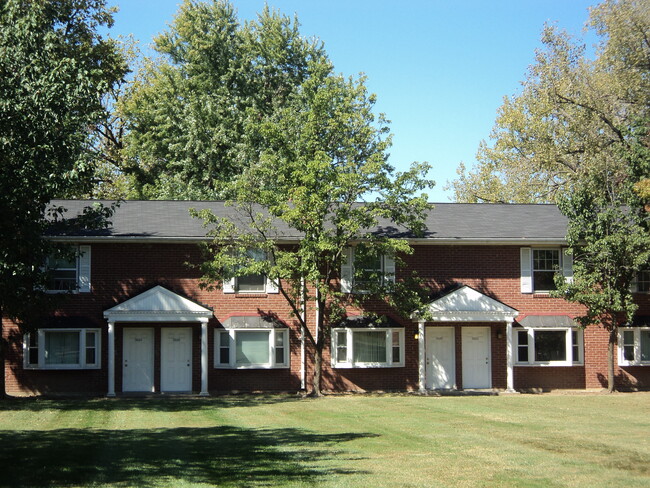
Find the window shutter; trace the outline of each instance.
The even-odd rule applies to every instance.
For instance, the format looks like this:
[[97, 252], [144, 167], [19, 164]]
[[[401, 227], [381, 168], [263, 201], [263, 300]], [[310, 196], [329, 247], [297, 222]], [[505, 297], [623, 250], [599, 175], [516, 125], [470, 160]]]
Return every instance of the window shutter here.
[[566, 248], [563, 249], [562, 264], [563, 276], [564, 276], [566, 283], [573, 283], [573, 256], [567, 252], [569, 250]]
[[635, 274], [630, 285], [630, 291], [631, 293], [635, 293], [638, 292], [638, 273], [635, 273]]
[[87, 293], [91, 291], [91, 247], [88, 245], [79, 246], [79, 254], [78, 261], [79, 265], [78, 274], [78, 284], [79, 292]]
[[383, 263], [384, 265], [383, 270], [384, 278], [385, 282], [395, 283], [395, 275], [396, 271], [395, 264], [395, 260], [393, 256], [384, 255], [383, 258]]
[[525, 247], [520, 249], [521, 282], [521, 293], [533, 293], [532, 274], [532, 260], [531, 256], [532, 252], [531, 248]]
[[223, 292], [226, 293], [235, 293], [236, 283], [234, 276], [233, 278], [223, 280]]
[[277, 282], [271, 279], [267, 276], [266, 279], [266, 293], [269, 294], [275, 293], [279, 293], [279, 288]]
[[344, 257], [341, 269], [341, 291], [344, 293], [352, 293], [353, 275], [353, 267], [354, 255], [352, 247], [347, 247], [344, 251]]

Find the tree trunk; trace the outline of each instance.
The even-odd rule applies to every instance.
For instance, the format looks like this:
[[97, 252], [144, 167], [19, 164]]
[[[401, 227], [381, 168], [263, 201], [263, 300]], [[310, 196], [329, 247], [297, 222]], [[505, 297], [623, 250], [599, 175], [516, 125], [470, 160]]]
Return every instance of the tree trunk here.
[[610, 333], [608, 347], [608, 393], [613, 393], [616, 388], [615, 382], [614, 365], [614, 357], [615, 347], [617, 343], [617, 328], [616, 319], [613, 319], [613, 321], [610, 325]]
[[[314, 368], [312, 386], [312, 390], [310, 394], [311, 397], [321, 397], [322, 395], [321, 385], [322, 371], [322, 344], [317, 344], [315, 348], [314, 355]], [[319, 343], [321, 342], [319, 339]]]

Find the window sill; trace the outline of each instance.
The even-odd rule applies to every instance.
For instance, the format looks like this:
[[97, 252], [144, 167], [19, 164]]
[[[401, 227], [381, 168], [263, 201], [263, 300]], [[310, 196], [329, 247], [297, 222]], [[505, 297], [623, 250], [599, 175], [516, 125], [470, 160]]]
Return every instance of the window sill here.
[[100, 370], [102, 366], [83, 366], [71, 365], [69, 366], [45, 366], [41, 367], [37, 366], [27, 366], [23, 368], [26, 370], [52, 371], [65, 371], [88, 370]]
[[386, 368], [395, 368], [404, 367], [404, 364], [356, 364], [345, 363], [341, 364], [336, 364], [332, 365], [332, 369], [365, 369]]
[[650, 366], [650, 362], [621, 362], [617, 365], [620, 367], [646, 367]]
[[578, 363], [568, 364], [560, 362], [561, 363], [532, 363], [534, 364], [526, 363], [515, 363], [513, 367], [540, 367], [544, 368], [551, 367], [580, 367], [584, 366], [584, 363]]
[[225, 370], [262, 370], [285, 369], [289, 369], [289, 365], [279, 365], [275, 366], [263, 365], [241, 366], [218, 365], [214, 365], [214, 369]]
[[235, 295], [236, 298], [267, 298], [268, 294], [260, 292], [249, 292], [251, 293], [243, 292], [236, 292]]

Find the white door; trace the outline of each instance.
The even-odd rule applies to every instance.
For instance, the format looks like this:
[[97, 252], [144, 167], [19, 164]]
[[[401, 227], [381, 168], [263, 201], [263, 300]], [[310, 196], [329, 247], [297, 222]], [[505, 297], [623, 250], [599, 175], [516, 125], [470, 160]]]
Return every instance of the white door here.
[[490, 327], [463, 327], [461, 336], [462, 340], [462, 366], [463, 388], [491, 388], [491, 365], [490, 342]]
[[454, 327], [427, 327], [426, 332], [426, 389], [451, 389], [456, 387], [455, 376], [455, 348]]
[[165, 328], [161, 329], [161, 391], [166, 392], [188, 392], [192, 390], [192, 329], [188, 327], [182, 328]]
[[123, 392], [150, 392], [154, 391], [154, 378], [153, 374], [154, 368], [154, 336], [153, 329], [149, 328], [123, 328]]

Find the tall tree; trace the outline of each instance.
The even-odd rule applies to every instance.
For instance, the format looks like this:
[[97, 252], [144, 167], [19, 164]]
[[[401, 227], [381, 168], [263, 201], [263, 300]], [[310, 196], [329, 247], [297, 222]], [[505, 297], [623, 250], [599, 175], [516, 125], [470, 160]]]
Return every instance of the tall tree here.
[[549, 25], [544, 29], [542, 40], [544, 48], [536, 54], [536, 63], [530, 68], [520, 94], [504, 99], [491, 135], [493, 145], [482, 143], [477, 154], [478, 165], [469, 170], [462, 164], [458, 171], [459, 178], [449, 184], [459, 202], [551, 202], [593, 165], [606, 161], [613, 163], [630, 144], [630, 127], [640, 120], [648, 119], [650, 86], [650, 44], [647, 39], [650, 28], [650, 6], [647, 0], [607, 0], [591, 10], [588, 26], [599, 37], [595, 58], [591, 59], [584, 45], [578, 43], [567, 34]]
[[618, 341], [618, 328], [621, 321], [631, 322], [637, 309], [630, 286], [640, 270], [646, 267], [650, 261], [650, 239], [648, 214], [643, 204], [643, 198], [636, 192], [634, 183], [650, 176], [650, 152], [645, 148], [643, 152], [631, 151], [620, 154], [621, 164], [592, 166], [580, 179], [571, 185], [571, 190], [558, 197], [559, 208], [569, 219], [567, 239], [570, 251], [574, 257], [574, 277], [570, 283], [560, 277], [556, 278], [557, 289], [556, 296], [585, 305], [586, 313], [578, 319], [582, 326], [603, 325], [609, 332], [608, 357], [608, 389], [611, 393], [615, 388], [615, 348]]
[[[282, 108], [270, 113], [247, 131], [262, 142], [264, 148], [258, 162], [251, 164], [229, 187], [230, 203], [242, 218], [230, 221], [204, 211], [198, 214], [211, 228], [212, 243], [207, 248], [209, 258], [202, 266], [205, 286], [214, 287], [238, 275], [264, 274], [279, 286], [279, 291], [305, 332], [315, 367], [311, 385], [313, 395], [320, 396], [323, 350], [330, 337], [330, 327], [344, 316], [346, 306], [355, 305], [373, 311], [366, 306], [375, 300], [392, 305], [397, 312], [410, 313], [421, 307], [424, 299], [415, 276], [397, 280], [380, 278], [381, 271], [375, 266], [355, 266], [356, 279], [363, 282], [364, 294], [350, 294], [339, 285], [341, 267], [345, 263], [348, 246], [353, 244], [357, 261], [374, 262], [382, 255], [394, 257], [399, 264], [401, 255], [412, 251], [406, 241], [395, 237], [408, 228], [417, 233], [422, 230], [424, 213], [428, 208], [426, 195], [417, 193], [433, 184], [424, 178], [428, 164], [414, 164], [408, 172], [396, 174], [386, 159], [390, 141], [385, 119], [372, 113], [375, 97], [368, 94], [363, 79], [348, 79], [331, 74], [330, 64], [322, 60], [308, 66], [313, 75], [288, 97]], [[282, 244], [282, 234], [288, 230], [300, 240], [286, 245]], [[315, 327], [307, 322], [303, 313], [305, 307], [317, 314]], [[268, 259], [255, 259], [251, 251], [262, 251]], [[387, 222], [389, 230], [376, 232], [380, 225]]]
[[123, 104], [125, 114], [129, 122], [129, 133], [125, 141], [129, 163], [124, 166], [123, 172], [134, 175], [138, 196], [150, 198], [213, 199], [221, 196], [224, 183], [240, 173], [250, 162], [259, 159], [261, 141], [246, 130], [247, 126], [274, 112], [311, 76], [311, 61], [327, 60], [321, 42], [300, 36], [298, 22], [266, 7], [256, 21], [240, 23], [232, 4], [226, 0], [195, 1], [185, 0], [169, 29], [155, 39], [155, 47], [161, 58], [147, 64], [136, 79]]
[[44, 304], [49, 297], [40, 290], [45, 278], [42, 268], [46, 258], [54, 249], [52, 243], [43, 237], [49, 218], [60, 218], [64, 209], [47, 209], [51, 199], [88, 192], [92, 173], [92, 157], [89, 150], [90, 130], [102, 116], [101, 97], [115, 81], [122, 77], [126, 68], [114, 42], [101, 36], [98, 29], [112, 24], [112, 17], [103, 0], [81, 0], [33, 1], [7, 0], [0, 4], [0, 138], [2, 149], [0, 153], [0, 254], [0, 317], [9, 317], [28, 324], [34, 314], [44, 310]]

